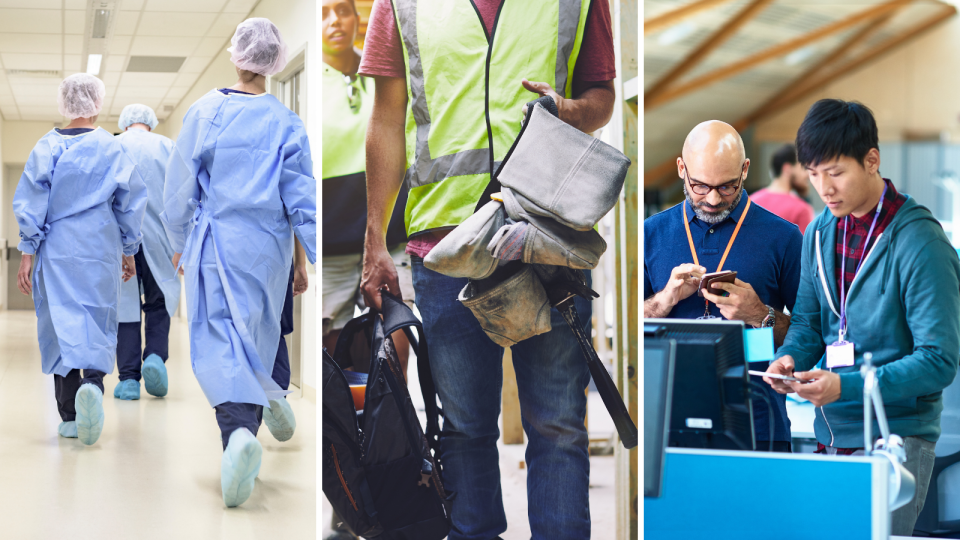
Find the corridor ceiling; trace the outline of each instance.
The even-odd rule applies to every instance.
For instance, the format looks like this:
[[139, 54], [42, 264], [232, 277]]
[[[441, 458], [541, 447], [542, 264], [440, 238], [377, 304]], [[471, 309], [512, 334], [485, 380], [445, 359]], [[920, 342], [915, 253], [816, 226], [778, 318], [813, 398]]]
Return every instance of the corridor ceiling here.
[[[63, 77], [86, 70], [88, 54], [102, 47], [103, 61], [99, 75], [106, 85], [106, 99], [100, 120], [116, 121], [124, 106], [133, 103], [143, 103], [153, 108], [162, 121], [179, 103], [201, 74], [214, 61], [228, 61], [223, 51], [238, 24], [246, 19], [258, 0], [0, 0], [0, 112], [5, 120], [62, 121], [57, 106], [57, 89]], [[94, 40], [94, 34], [105, 31], [95, 15], [101, 10], [111, 11], [105, 37]]]

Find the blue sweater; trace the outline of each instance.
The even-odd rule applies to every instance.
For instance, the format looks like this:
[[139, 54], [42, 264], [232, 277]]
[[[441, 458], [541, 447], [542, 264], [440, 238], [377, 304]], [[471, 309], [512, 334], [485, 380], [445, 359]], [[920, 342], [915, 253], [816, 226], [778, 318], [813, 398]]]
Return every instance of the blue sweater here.
[[[856, 366], [833, 369], [841, 377], [841, 396], [839, 400], [816, 410], [815, 433], [819, 443], [840, 448], [863, 448], [863, 381], [859, 371], [864, 351], [872, 354], [891, 432], [903, 437], [916, 435], [934, 443], [940, 436], [940, 415], [943, 408], [942, 390], [954, 380], [960, 360], [960, 259], [930, 211], [909, 197], [868, 254], [847, 295], [848, 341], [855, 343]], [[808, 228], [803, 239], [801, 282], [789, 332], [776, 357], [792, 356], [797, 372], [810, 370], [825, 357], [826, 346], [837, 341], [839, 330], [839, 295], [835, 271], [837, 218], [825, 210]], [[880, 433], [876, 422], [873, 433]]]
[[[752, 203], [723, 269], [737, 271], [739, 279], [751, 285], [762, 302], [781, 312], [786, 308], [793, 309], [801, 273], [800, 256], [802, 245], [802, 236], [797, 226]], [[744, 208], [749, 196], [745, 193], [726, 221], [710, 225], [699, 220], [687, 201], [644, 220], [644, 299], [665, 288], [673, 268], [693, 261], [683, 222], [682, 205], [686, 206], [691, 233], [701, 266], [706, 267], [708, 272], [715, 272]], [[759, 377], [751, 376], [751, 380], [764, 388], [774, 410], [774, 432], [772, 441], [791, 441], [790, 422], [786, 412], [785, 397], [775, 392]], [[704, 314], [705, 300], [695, 294], [675, 305], [668, 318], [694, 319]], [[755, 436], [757, 441], [770, 441], [768, 404], [755, 396], [753, 403]], [[711, 303], [711, 315], [721, 317], [719, 308]]]

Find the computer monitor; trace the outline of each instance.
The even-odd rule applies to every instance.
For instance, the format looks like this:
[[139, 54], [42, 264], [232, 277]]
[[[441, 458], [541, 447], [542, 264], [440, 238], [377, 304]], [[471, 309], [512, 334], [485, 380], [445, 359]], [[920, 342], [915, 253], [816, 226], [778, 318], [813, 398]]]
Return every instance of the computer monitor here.
[[660, 319], [645, 319], [644, 324], [645, 336], [656, 334], [661, 338], [676, 340], [675, 367], [668, 445], [672, 447], [755, 450], [755, 441], [748, 369], [743, 342], [744, 324], [739, 321]]
[[643, 362], [644, 372], [644, 497], [660, 497], [664, 457], [669, 431], [676, 344], [675, 340], [654, 339], [645, 337]]

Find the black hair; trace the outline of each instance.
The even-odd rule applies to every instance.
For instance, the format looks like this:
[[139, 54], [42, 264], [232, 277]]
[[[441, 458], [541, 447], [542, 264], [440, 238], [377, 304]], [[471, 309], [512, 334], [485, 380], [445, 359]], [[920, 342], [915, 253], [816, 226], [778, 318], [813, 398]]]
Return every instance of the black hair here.
[[797, 162], [797, 155], [795, 146], [792, 144], [786, 144], [781, 147], [773, 154], [771, 162], [772, 172], [774, 177], [779, 177], [785, 164], [795, 165]]
[[863, 164], [865, 156], [871, 149], [879, 147], [877, 126], [872, 111], [860, 102], [849, 102], [837, 99], [822, 99], [811, 107], [797, 132], [796, 145], [798, 160], [804, 166], [816, 166], [822, 162], [845, 156], [855, 159], [858, 163]]

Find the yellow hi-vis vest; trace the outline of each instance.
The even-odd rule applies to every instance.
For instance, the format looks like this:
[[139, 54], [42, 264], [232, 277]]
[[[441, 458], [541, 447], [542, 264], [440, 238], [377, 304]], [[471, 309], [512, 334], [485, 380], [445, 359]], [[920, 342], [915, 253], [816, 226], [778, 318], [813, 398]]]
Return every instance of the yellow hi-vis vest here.
[[410, 191], [405, 210], [405, 223], [408, 236], [431, 229], [455, 227], [471, 215], [493, 172], [509, 150], [521, 127], [522, 105], [538, 97], [521, 86], [522, 79], [549, 83], [560, 94], [571, 97], [572, 75], [582, 41], [590, 0], [503, 0], [489, 36], [477, 10], [470, 0], [392, 0], [406, 58], [408, 99], [406, 130], [407, 171], [404, 179]]

